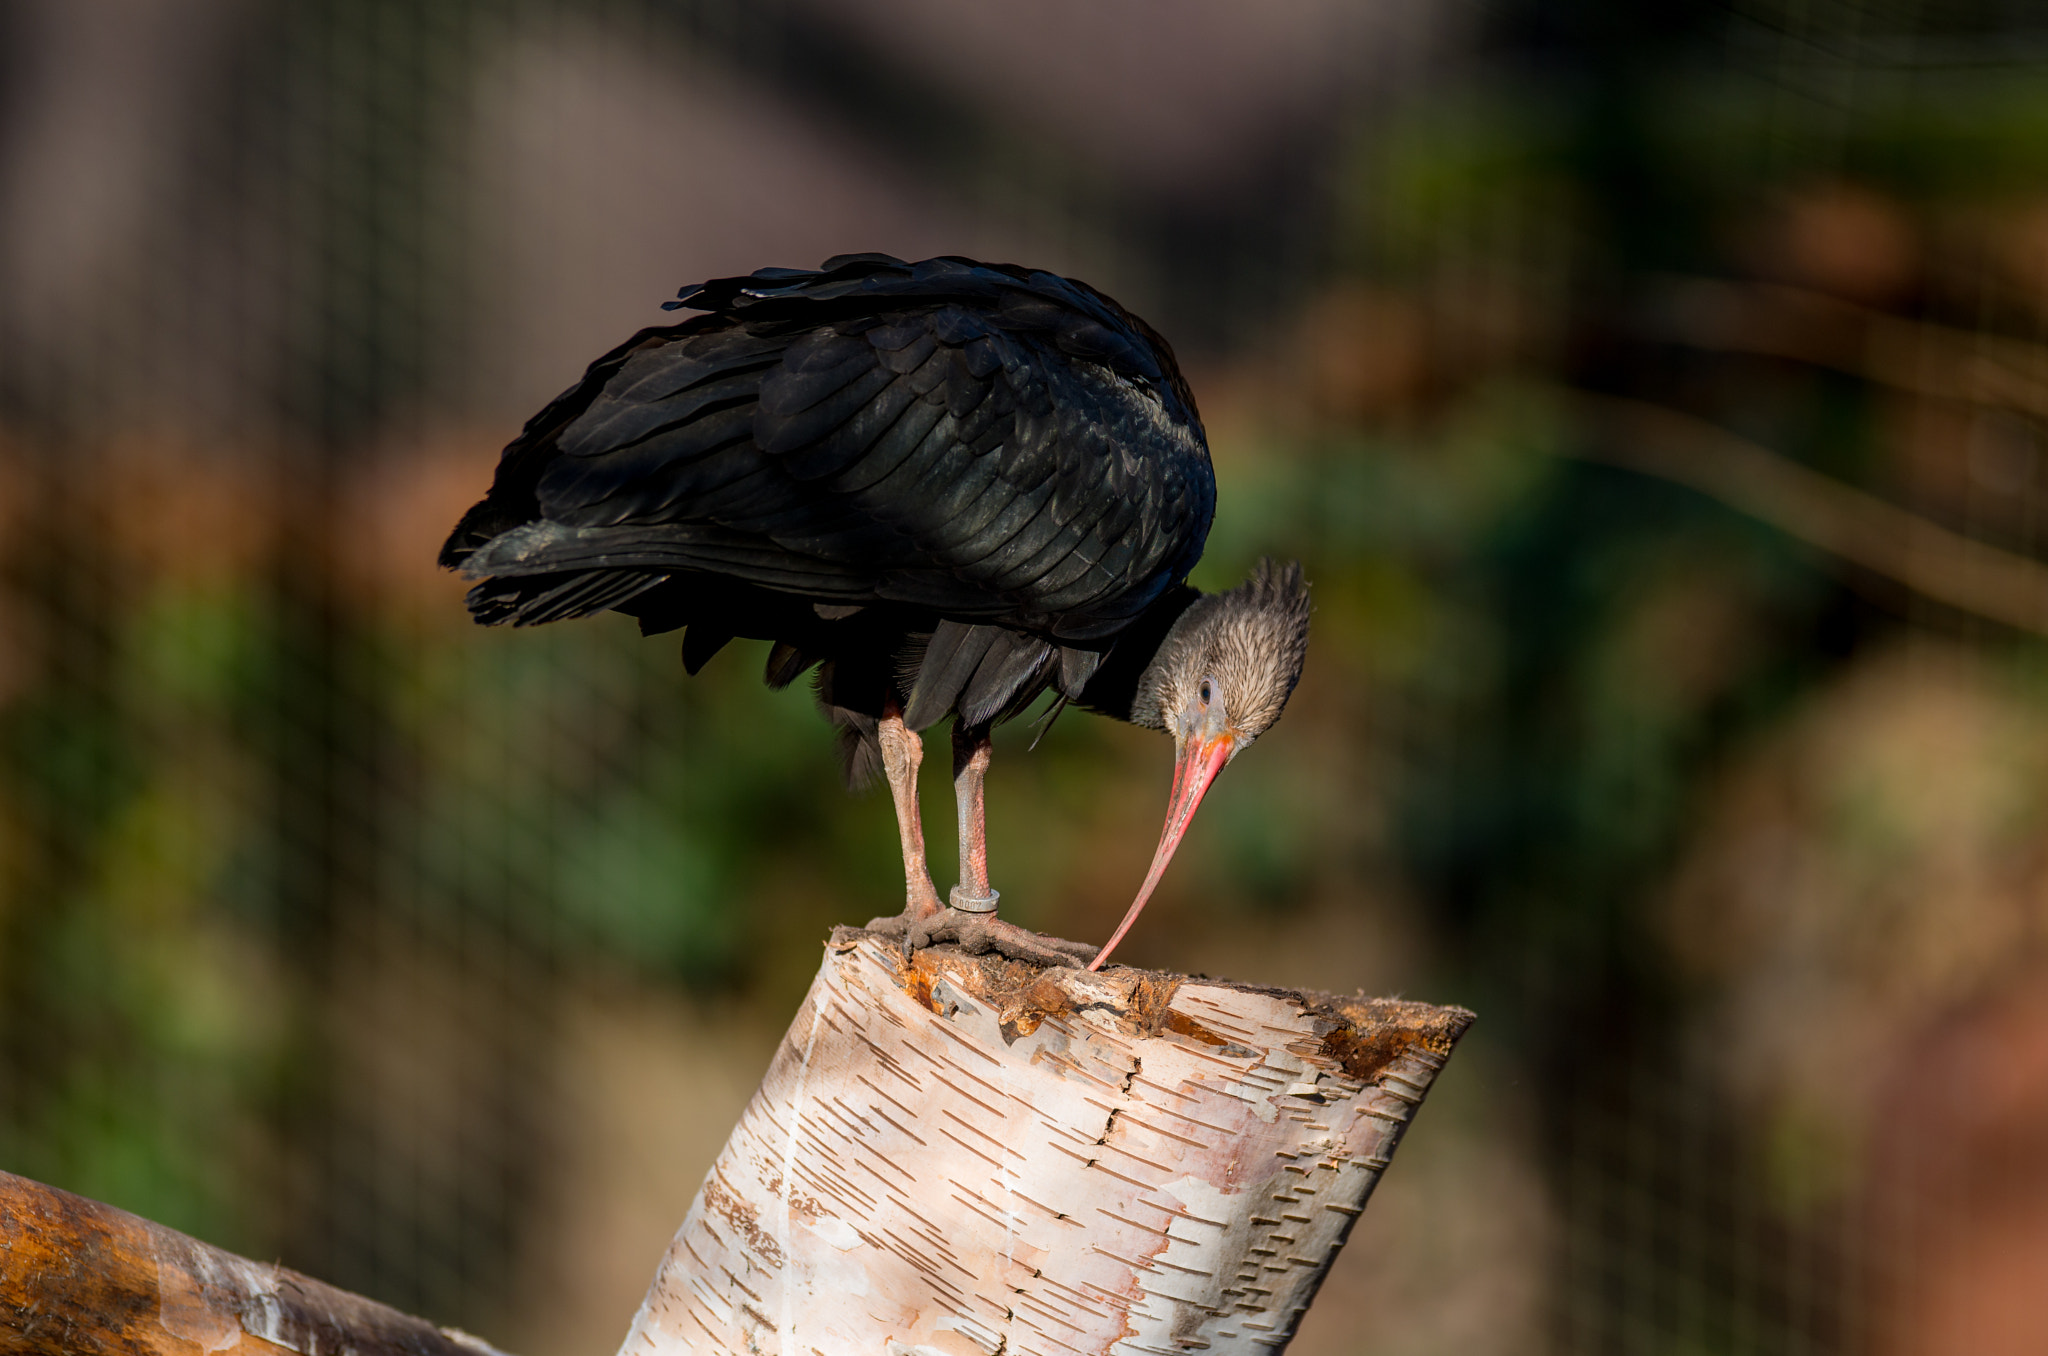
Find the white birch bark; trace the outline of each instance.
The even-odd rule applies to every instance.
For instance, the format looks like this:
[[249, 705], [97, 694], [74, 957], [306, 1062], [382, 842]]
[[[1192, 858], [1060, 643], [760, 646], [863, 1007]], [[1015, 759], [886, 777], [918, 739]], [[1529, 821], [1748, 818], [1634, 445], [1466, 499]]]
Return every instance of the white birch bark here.
[[890, 942], [842, 928], [769, 1071], [687, 1214], [622, 1348], [621, 1356], [724, 1353], [770, 1356], [1023, 1356], [1027, 1353], [1270, 1353], [1285, 1347], [1419, 1103], [1472, 1015], [1417, 1003], [1333, 998], [1121, 969], [1098, 975], [928, 949], [906, 967]]

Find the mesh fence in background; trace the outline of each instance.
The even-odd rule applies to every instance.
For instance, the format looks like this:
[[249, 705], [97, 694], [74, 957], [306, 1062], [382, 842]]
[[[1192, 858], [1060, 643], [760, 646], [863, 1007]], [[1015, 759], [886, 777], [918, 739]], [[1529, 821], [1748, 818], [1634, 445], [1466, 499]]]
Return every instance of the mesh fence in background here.
[[[1309, 1319], [1297, 1352], [1866, 1352], [2025, 1351], [2040, 1253], [2048, 1012], [2043, 1011], [2041, 630], [1978, 584], [2036, 578], [2048, 381], [2048, 143], [2041, 32], [2023, 8], [1746, 7], [1050, 4], [1037, 13], [917, 1], [15, 2], [0, 9], [9, 73], [0, 149], [0, 1164], [542, 1356], [613, 1343], [835, 923], [894, 911], [900, 882], [887, 803], [840, 791], [829, 735], [800, 690], [769, 694], [740, 649], [685, 682], [672, 647], [615, 618], [517, 633], [473, 629], [433, 553], [519, 423], [687, 281], [860, 250], [1011, 258], [1087, 278], [1176, 340], [1208, 420], [1223, 506], [1197, 584], [1221, 587], [1264, 552], [1301, 556], [1317, 591], [1313, 658], [1285, 721], [1225, 778], [1129, 957], [1133, 963], [1467, 1003], [1482, 1017]], [[1095, 937], [1141, 878], [1165, 788], [1165, 750], [1148, 734], [1070, 715], [1032, 753], [1009, 731], [990, 783], [994, 870], [1020, 922]], [[1991, 575], [1940, 573], [1956, 539], [1995, 550]]]

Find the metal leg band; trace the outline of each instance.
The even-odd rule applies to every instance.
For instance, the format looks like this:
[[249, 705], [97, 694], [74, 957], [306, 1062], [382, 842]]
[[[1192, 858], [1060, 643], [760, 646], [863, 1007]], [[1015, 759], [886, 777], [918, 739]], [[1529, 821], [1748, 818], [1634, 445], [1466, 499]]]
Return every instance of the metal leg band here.
[[949, 893], [949, 904], [953, 909], [966, 913], [991, 914], [997, 911], [1000, 892], [992, 890], [984, 897], [967, 894], [962, 886], [954, 885]]

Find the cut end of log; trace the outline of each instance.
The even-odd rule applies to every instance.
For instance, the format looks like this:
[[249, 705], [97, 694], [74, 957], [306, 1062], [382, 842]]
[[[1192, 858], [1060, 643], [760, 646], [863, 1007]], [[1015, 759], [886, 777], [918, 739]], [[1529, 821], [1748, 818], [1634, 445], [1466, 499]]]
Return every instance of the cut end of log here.
[[623, 1347], [623, 1353], [877, 1351], [912, 1356], [1016, 1356], [1036, 1352], [1275, 1352], [1286, 1345], [1421, 1100], [1473, 1016], [1459, 1008], [1301, 992], [1115, 967], [1099, 974], [932, 947], [906, 961], [891, 939], [842, 928], [829, 941], [819, 974], [761, 1087], [693, 1204]]
[[[1074, 967], [1040, 966], [995, 954], [971, 955], [950, 944], [920, 949], [901, 968], [901, 988], [929, 1011], [939, 1013], [933, 988], [942, 982], [994, 1008], [1006, 1043], [1033, 1032], [1047, 1017], [1069, 1015], [1084, 1007], [1112, 1021], [1129, 1036], [1154, 1037], [1169, 1032], [1211, 1045], [1226, 1044], [1225, 1038], [1172, 1005], [1181, 986], [1189, 983], [1297, 1003], [1317, 1024], [1326, 1024], [1322, 1052], [1348, 1077], [1368, 1081], [1410, 1049], [1422, 1049], [1444, 1060], [1476, 1016], [1467, 1009], [1409, 1001], [1293, 990], [1114, 965], [1094, 974]], [[828, 949], [843, 954], [866, 942], [889, 946], [890, 939], [856, 928], [839, 926], [828, 941]]]

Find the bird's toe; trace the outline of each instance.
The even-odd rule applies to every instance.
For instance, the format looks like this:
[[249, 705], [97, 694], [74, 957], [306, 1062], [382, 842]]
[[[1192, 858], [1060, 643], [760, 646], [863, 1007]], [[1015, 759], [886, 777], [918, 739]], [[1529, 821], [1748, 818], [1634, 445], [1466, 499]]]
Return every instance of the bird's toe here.
[[998, 954], [1012, 960], [1044, 967], [1078, 967], [1093, 959], [1099, 948], [1093, 945], [1038, 933], [989, 915], [947, 908], [929, 915], [913, 917], [910, 913], [873, 919], [866, 925], [869, 932], [899, 940], [906, 961], [917, 951], [936, 944], [951, 942], [969, 955]]
[[873, 918], [865, 926], [865, 930], [873, 934], [896, 940], [900, 943], [902, 958], [907, 963], [915, 952], [938, 942], [956, 940], [949, 917], [951, 910], [940, 908], [928, 913], [908, 909], [902, 914]]
[[1101, 949], [1098, 944], [1075, 941], [1043, 934], [1037, 934], [1042, 941], [1074, 960], [1084, 964], [1094, 959]]
[[916, 951], [942, 941], [957, 940], [952, 922], [944, 912], [907, 922], [903, 936], [903, 952], [906, 960]]
[[1073, 967], [1092, 959], [1096, 948], [1037, 933], [987, 915], [966, 915], [950, 929], [962, 950], [974, 954], [996, 953], [1013, 960], [1045, 967]]

